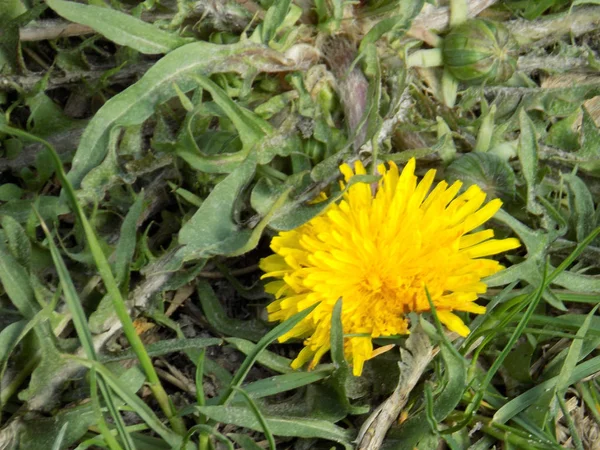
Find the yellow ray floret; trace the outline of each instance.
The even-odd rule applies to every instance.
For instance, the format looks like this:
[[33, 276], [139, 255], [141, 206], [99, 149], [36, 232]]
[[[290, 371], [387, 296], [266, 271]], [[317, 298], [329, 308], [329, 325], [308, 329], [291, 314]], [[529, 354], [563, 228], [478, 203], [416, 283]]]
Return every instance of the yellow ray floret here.
[[[411, 159], [401, 172], [393, 162], [377, 167], [381, 177], [374, 195], [372, 185], [358, 182], [349, 187], [339, 203], [333, 203], [321, 214], [295, 230], [284, 232], [273, 238], [271, 245], [274, 254], [262, 260], [260, 266], [265, 273], [262, 277], [275, 279], [267, 283], [266, 290], [277, 298], [268, 308], [269, 320], [284, 321], [298, 312], [319, 303], [309, 316], [280, 338], [281, 342], [294, 338], [304, 339], [305, 347], [291, 365], [296, 369], [309, 362], [309, 367], [314, 367], [330, 347], [330, 326], [333, 309], [338, 299], [342, 298], [342, 322], [345, 339], [344, 345], [346, 356], [352, 362], [354, 375], [360, 375], [365, 361], [382, 352], [373, 348], [372, 338], [408, 333], [407, 313], [430, 311], [425, 286], [436, 308], [439, 319], [448, 329], [466, 337], [470, 330], [453, 311], [462, 311], [483, 314], [485, 308], [473, 302], [487, 289], [481, 279], [504, 269], [498, 262], [484, 258], [521, 246], [517, 239], [493, 239], [494, 233], [490, 229], [469, 233], [491, 218], [502, 206], [498, 198], [484, 205], [486, 194], [477, 186], [471, 186], [458, 196], [462, 183], [448, 184], [442, 181], [431, 190], [435, 174], [435, 170], [429, 170], [420, 183], [414, 173], [416, 160]], [[347, 183], [355, 174], [365, 174], [365, 167], [358, 161], [353, 168], [345, 164], [339, 167]]]

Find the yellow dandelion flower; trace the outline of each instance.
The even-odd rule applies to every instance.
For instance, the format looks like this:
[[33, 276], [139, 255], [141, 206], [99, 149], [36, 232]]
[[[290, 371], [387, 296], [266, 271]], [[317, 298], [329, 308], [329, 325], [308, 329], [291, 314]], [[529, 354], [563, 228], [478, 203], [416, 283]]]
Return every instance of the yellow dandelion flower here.
[[[483, 314], [486, 308], [473, 302], [488, 288], [480, 279], [504, 269], [497, 261], [485, 258], [520, 246], [519, 240], [513, 238], [496, 240], [492, 229], [472, 232], [492, 217], [501, 207], [501, 200], [495, 199], [484, 205], [486, 194], [475, 184], [458, 196], [462, 183], [457, 181], [450, 186], [443, 180], [430, 191], [436, 171], [431, 169], [419, 182], [414, 173], [416, 161], [412, 158], [401, 172], [393, 162], [377, 167], [381, 177], [375, 195], [370, 184], [356, 183], [349, 187], [339, 203], [333, 203], [320, 215], [294, 230], [279, 233], [271, 242], [272, 255], [261, 260], [260, 267], [265, 273], [262, 278], [275, 278], [266, 285], [266, 290], [276, 298], [268, 307], [269, 320], [282, 321], [315, 304], [320, 303], [305, 319], [280, 338], [281, 343], [293, 337], [304, 339], [305, 347], [291, 365], [297, 369], [309, 361], [311, 369], [330, 348], [330, 327], [333, 308], [339, 298], [343, 299], [342, 316], [345, 355], [352, 362], [354, 375], [360, 375], [365, 361], [380, 353], [384, 349], [373, 349], [372, 338], [408, 333], [407, 313], [430, 311], [425, 286], [436, 308], [439, 319], [449, 329], [465, 337], [470, 330], [453, 311], [462, 311]], [[353, 175], [366, 174], [363, 164], [356, 162], [354, 170], [344, 163], [340, 169], [347, 183]]]

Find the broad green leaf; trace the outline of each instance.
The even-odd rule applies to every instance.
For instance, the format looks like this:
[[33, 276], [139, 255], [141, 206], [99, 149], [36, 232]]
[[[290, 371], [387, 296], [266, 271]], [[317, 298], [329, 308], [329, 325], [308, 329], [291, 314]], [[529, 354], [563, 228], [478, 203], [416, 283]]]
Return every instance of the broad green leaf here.
[[57, 13], [63, 17], [73, 22], [89, 26], [110, 40], [118, 44], [130, 47], [142, 53], [149, 54], [156, 54], [167, 53], [185, 44], [188, 40], [164, 31], [153, 25], [142, 21], [134, 17], [106, 7], [102, 7], [61, 0], [47, 0], [47, 4]]
[[265, 450], [261, 447], [249, 436], [242, 434], [231, 433], [227, 435], [244, 450]]
[[12, 254], [6, 252], [0, 248], [0, 281], [13, 304], [25, 318], [31, 319], [40, 308], [35, 297], [33, 288], [26, 270], [16, 259]]
[[201, 258], [218, 254], [226, 254], [234, 252], [244, 245], [251, 235], [251, 230], [243, 229], [234, 222], [234, 212], [237, 201], [243, 188], [250, 182], [254, 175], [256, 164], [256, 158], [251, 154], [242, 164], [215, 187], [192, 218], [183, 225], [179, 233], [179, 244], [187, 246], [181, 251], [188, 255]]
[[[277, 436], [286, 436], [308, 438], [318, 438], [330, 440], [347, 445], [352, 438], [351, 432], [323, 420], [304, 418], [279, 416], [275, 417], [265, 415], [266, 421], [272, 433]], [[252, 411], [248, 407], [225, 406], [207, 406], [194, 408], [200, 413], [212, 419], [222, 423], [232, 424], [252, 429], [258, 431], [262, 431], [261, 425]]]
[[0, 201], [8, 202], [8, 201], [21, 199], [20, 198], [23, 193], [23, 189], [15, 184], [9, 183], [4, 184], [0, 185]]
[[129, 126], [141, 124], [155, 112], [156, 107], [176, 95], [173, 84], [177, 84], [181, 91], [186, 92], [197, 86], [197, 82], [192, 75], [226, 72], [235, 72], [244, 75], [250, 70], [273, 72], [301, 69], [302, 65], [286, 58], [279, 53], [257, 44], [246, 42], [229, 45], [216, 45], [204, 42], [198, 42], [185, 45], [169, 53], [150, 68], [139, 81], [107, 101], [91, 120], [82, 137], [68, 176], [69, 181], [77, 188], [85, 175], [102, 161], [106, 155], [110, 130], [117, 126]]
[[235, 388], [235, 391], [243, 397], [247, 404], [250, 410], [254, 415], [261, 427], [261, 431], [265, 436], [269, 446], [269, 450], [276, 450], [275, 438], [272, 433], [269, 425], [265, 417], [260, 409], [256, 403], [243, 389], [239, 388]]
[[12, 217], [20, 223], [25, 223], [33, 213], [32, 207], [35, 203], [37, 210], [44, 220], [49, 221], [54, 220], [58, 215], [70, 213], [70, 210], [66, 203], [57, 197], [47, 196], [41, 196], [36, 199], [12, 200], [4, 204], [0, 205], [0, 215], [7, 215]]
[[477, 135], [477, 139], [474, 151], [479, 152], [487, 152], [490, 148], [491, 143], [494, 130], [494, 123], [496, 111], [496, 106], [492, 104], [492, 106], [486, 115], [482, 118], [479, 130]]
[[569, 116], [554, 123], [550, 128], [546, 140], [546, 144], [568, 151], [576, 151], [579, 147], [579, 133], [575, 132], [577, 120], [581, 117], [581, 110], [576, 110]]
[[15, 347], [27, 324], [27, 320], [19, 320], [21, 321], [14, 322], [5, 327], [0, 333], [0, 366], [3, 367], [5, 362], [7, 361]]
[[30, 240], [22, 227], [15, 219], [10, 216], [0, 216], [0, 222], [8, 240], [8, 247], [12, 254], [16, 259], [19, 264], [26, 268], [30, 267], [31, 259], [31, 253], [32, 249]]

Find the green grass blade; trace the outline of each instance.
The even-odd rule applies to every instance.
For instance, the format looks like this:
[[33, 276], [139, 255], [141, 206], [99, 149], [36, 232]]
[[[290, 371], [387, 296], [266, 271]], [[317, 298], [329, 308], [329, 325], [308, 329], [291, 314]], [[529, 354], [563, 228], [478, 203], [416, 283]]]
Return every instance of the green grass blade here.
[[252, 366], [255, 362], [259, 354], [269, 345], [279, 337], [286, 333], [308, 316], [316, 307], [316, 304], [296, 314], [280, 324], [267, 333], [257, 344], [244, 361], [236, 373], [230, 385], [223, 394], [219, 402], [221, 405], [225, 405], [231, 400], [235, 388], [240, 386]]
[[106, 289], [112, 300], [114, 309], [122, 325], [124, 333], [136, 355], [148, 379], [149, 386], [163, 411], [170, 421], [173, 427], [181, 434], [185, 434], [185, 426], [177, 415], [159, 378], [140, 338], [137, 334], [126, 305], [107, 259], [93, 229], [76, 197], [73, 187], [67, 178], [60, 158], [53, 147], [46, 141], [21, 130], [0, 124], [0, 131], [40, 143], [48, 149], [54, 162], [57, 175], [60, 180], [73, 209], [83, 229], [91, 252], [98, 271], [102, 278]]
[[265, 418], [254, 401], [252, 399], [243, 389], [239, 388], [235, 388], [235, 391], [239, 393], [243, 396], [251, 410], [260, 424], [263, 433], [267, 439], [268, 444], [270, 450], [276, 450], [275, 440], [273, 435]]
[[[73, 324], [82, 346], [87, 357], [92, 360], [98, 360], [92, 336], [87, 323], [87, 319], [80, 300], [68, 270], [51, 234], [41, 216], [38, 213], [38, 217], [41, 226], [47, 238], [52, 258], [58, 274], [66, 303], [71, 313]], [[130, 436], [124, 431], [125, 425], [116, 407], [109, 389], [105, 385], [103, 380], [99, 380], [100, 389], [105, 400], [109, 411], [114, 421], [120, 437], [125, 446], [126, 450], [135, 448]], [[116, 449], [121, 447], [114, 447], [109, 440], [107, 442], [112, 448]], [[100, 416], [99, 420], [104, 421], [104, 417]]]

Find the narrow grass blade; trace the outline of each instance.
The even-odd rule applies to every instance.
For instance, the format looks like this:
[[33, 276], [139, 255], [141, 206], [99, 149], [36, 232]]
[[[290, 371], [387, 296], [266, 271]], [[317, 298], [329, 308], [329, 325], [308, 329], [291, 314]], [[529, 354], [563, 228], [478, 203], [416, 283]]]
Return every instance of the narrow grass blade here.
[[276, 447], [274, 437], [265, 418], [254, 401], [252, 399], [243, 389], [239, 388], [235, 388], [235, 391], [241, 394], [245, 399], [248, 405], [258, 421], [262, 427], [262, 431], [266, 438], [269, 445], [269, 450], [276, 450]]
[[316, 304], [298, 313], [274, 328], [269, 332], [259, 341], [251, 352], [244, 361], [236, 373], [230, 385], [220, 399], [220, 404], [225, 405], [231, 400], [235, 388], [240, 386], [252, 366], [255, 362], [259, 354], [269, 345], [279, 337], [286, 333], [290, 330], [305, 318], [316, 308]]
[[83, 229], [91, 252], [98, 271], [102, 278], [106, 289], [112, 300], [114, 309], [123, 327], [123, 331], [148, 378], [149, 386], [163, 411], [170, 421], [175, 430], [182, 434], [185, 434], [185, 426], [176, 413], [162, 385], [150, 358], [146, 351], [143, 343], [137, 333], [108, 261], [103, 251], [96, 235], [81, 206], [78, 202], [72, 185], [67, 178], [60, 158], [53, 147], [46, 141], [21, 130], [0, 124], [0, 131], [40, 143], [48, 149], [54, 162], [57, 175], [61, 182], [73, 209]]

